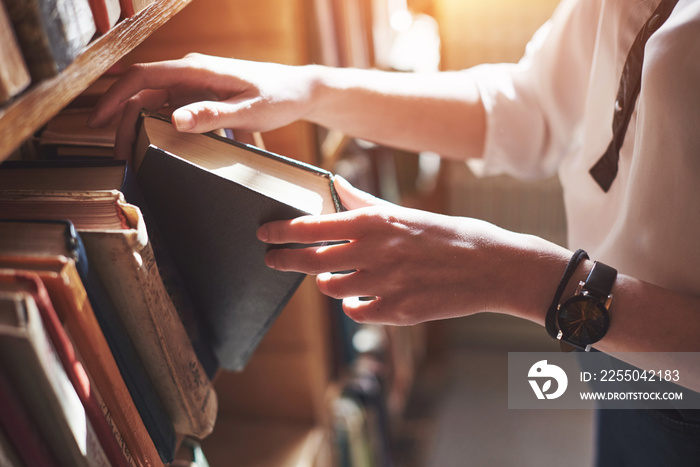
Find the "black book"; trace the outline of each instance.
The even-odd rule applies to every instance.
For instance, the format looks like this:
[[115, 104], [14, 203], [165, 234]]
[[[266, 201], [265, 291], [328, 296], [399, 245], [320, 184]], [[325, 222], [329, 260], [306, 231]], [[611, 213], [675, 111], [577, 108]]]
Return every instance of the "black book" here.
[[138, 136], [134, 151], [134, 166], [137, 181], [163, 242], [190, 293], [198, 322], [221, 367], [230, 370], [242, 370], [260, 341], [304, 278], [300, 273], [274, 271], [263, 263], [268, 246], [257, 239], [256, 230], [264, 223], [274, 220], [291, 219], [302, 215], [332, 213], [342, 209], [333, 185], [333, 175], [322, 169], [213, 134], [186, 134], [177, 132], [166, 117], [143, 113], [138, 126]]

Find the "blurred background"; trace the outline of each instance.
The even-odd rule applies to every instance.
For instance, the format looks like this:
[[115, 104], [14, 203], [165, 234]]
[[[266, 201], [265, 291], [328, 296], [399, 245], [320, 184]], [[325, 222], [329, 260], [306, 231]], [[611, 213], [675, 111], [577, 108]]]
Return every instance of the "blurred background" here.
[[[318, 295], [312, 280], [307, 280], [270, 332], [243, 373], [222, 375], [217, 382], [221, 412], [215, 433], [203, 443], [211, 465], [307, 465], [439, 467], [458, 466], [536, 466], [553, 464], [555, 456], [573, 466], [590, 466], [592, 453], [592, 414], [587, 411], [531, 411], [507, 409], [507, 352], [512, 351], [555, 351], [559, 349], [536, 324], [489, 314], [402, 328], [363, 327], [346, 319], [336, 303]], [[136, 49], [121, 64], [181, 57], [190, 52], [293, 64], [320, 63], [334, 66], [375, 68], [400, 72], [455, 70], [486, 62], [518, 61], [534, 31], [548, 19], [557, 4], [555, 0], [196, 0]], [[268, 149], [317, 164], [342, 175], [360, 187], [397, 203], [452, 215], [480, 217], [508, 229], [535, 234], [564, 245], [566, 240], [565, 220], [559, 183], [554, 179], [525, 184], [507, 177], [476, 178], [465, 164], [442, 161], [433, 153], [410, 154], [379, 146], [305, 123], [299, 123], [262, 135]]]

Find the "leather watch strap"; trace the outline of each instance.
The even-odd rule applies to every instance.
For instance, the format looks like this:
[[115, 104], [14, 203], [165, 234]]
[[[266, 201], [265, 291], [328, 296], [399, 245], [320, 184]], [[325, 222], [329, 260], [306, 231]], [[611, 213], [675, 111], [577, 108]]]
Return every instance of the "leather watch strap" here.
[[568, 263], [554, 295], [553, 300], [547, 312], [545, 319], [545, 327], [547, 332], [551, 337], [556, 339], [558, 332], [556, 321], [556, 312], [563, 293], [571, 277], [581, 261], [588, 258], [588, 254], [583, 250], [579, 248], [572, 256]]
[[585, 282], [584, 289], [591, 295], [604, 302], [610, 294], [617, 275], [617, 270], [603, 263], [596, 261], [593, 266]]

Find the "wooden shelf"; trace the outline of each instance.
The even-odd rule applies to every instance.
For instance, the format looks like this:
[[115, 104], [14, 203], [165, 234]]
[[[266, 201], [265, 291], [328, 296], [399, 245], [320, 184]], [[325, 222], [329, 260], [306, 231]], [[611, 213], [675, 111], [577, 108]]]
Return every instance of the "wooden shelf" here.
[[192, 0], [156, 0], [154, 3], [133, 17], [121, 21], [107, 33], [93, 41], [76, 59], [72, 64], [55, 77], [38, 83], [8, 105], [0, 110], [0, 162], [4, 160], [29, 137], [125, 55], [138, 45]]

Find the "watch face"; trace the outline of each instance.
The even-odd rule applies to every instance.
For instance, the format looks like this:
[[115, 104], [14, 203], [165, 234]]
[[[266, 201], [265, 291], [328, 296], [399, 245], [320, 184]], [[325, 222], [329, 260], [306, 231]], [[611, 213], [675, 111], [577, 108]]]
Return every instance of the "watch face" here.
[[558, 324], [562, 334], [562, 339], [583, 346], [590, 345], [601, 340], [607, 331], [609, 323], [609, 318], [608, 313], [603, 304], [595, 298], [583, 295], [578, 295], [570, 298], [562, 304], [558, 314]]

